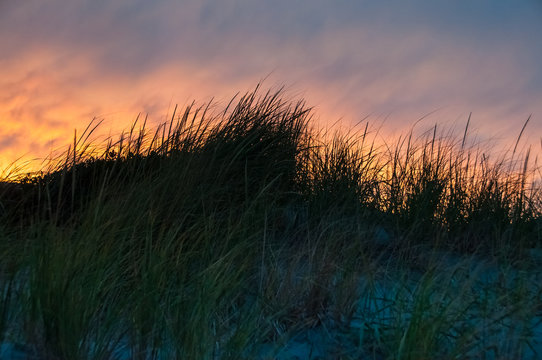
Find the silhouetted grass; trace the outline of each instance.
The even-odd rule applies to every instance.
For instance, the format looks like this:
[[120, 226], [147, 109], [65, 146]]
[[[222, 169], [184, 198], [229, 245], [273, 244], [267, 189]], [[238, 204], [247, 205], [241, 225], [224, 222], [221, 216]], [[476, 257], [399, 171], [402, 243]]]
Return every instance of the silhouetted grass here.
[[[49, 359], [178, 358], [262, 358], [261, 344], [285, 344], [302, 330], [331, 326], [346, 348], [332, 349], [337, 358], [421, 358], [484, 353], [497, 342], [476, 323], [468, 323], [466, 318], [486, 321], [491, 314], [470, 314], [471, 309], [520, 303], [525, 314], [539, 312], [536, 304], [542, 290], [487, 284], [497, 299], [470, 297], [477, 283], [462, 269], [471, 257], [532, 270], [530, 250], [541, 247], [541, 196], [534, 180], [537, 169], [527, 153], [521, 156], [514, 150], [506, 157], [493, 159], [483, 149], [468, 144], [468, 123], [462, 138], [440, 133], [436, 127], [418, 139], [411, 132], [393, 144], [377, 145], [367, 125], [362, 133], [339, 133], [327, 140], [311, 124], [311, 110], [302, 103], [285, 102], [281, 91], [263, 93], [257, 88], [216, 114], [210, 107], [189, 106], [153, 131], [147, 129], [146, 120], [137, 119], [129, 131], [100, 145], [87, 142], [100, 124], [92, 122], [61, 157], [51, 161], [42, 173], [21, 175], [16, 182], [5, 182], [0, 189], [2, 243], [0, 278], [0, 335]], [[390, 276], [398, 281], [395, 296], [384, 301], [376, 289]], [[442, 267], [446, 259], [438, 255], [440, 251], [462, 254], [464, 261]], [[522, 333], [508, 351], [510, 355], [526, 347], [530, 338]], [[418, 287], [411, 292], [408, 277], [413, 269], [424, 274]], [[354, 325], [367, 301], [361, 328]], [[479, 342], [463, 336], [461, 331], [477, 334]], [[502, 328], [501, 318], [490, 325], [492, 330]], [[528, 279], [527, 274], [516, 282], [519, 286]], [[436, 296], [444, 307], [431, 303]], [[405, 330], [405, 316], [411, 320]]]

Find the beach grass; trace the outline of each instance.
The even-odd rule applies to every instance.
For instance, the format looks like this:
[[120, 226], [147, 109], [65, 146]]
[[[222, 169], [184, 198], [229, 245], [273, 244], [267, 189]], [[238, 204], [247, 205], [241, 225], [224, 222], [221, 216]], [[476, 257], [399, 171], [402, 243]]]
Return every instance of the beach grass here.
[[0, 189], [0, 342], [14, 345], [29, 358], [44, 359], [251, 359], [380, 359], [535, 358], [542, 355], [542, 286], [540, 280], [542, 236], [540, 170], [528, 151], [520, 153], [517, 146], [500, 156], [470, 141], [469, 121], [459, 137], [436, 126], [418, 137], [412, 131], [391, 143], [379, 142], [368, 125], [360, 131], [325, 133], [314, 126], [313, 111], [302, 102], [287, 101], [282, 90], [265, 92], [259, 87], [229, 103], [220, 113], [211, 104], [175, 109], [170, 121], [150, 130], [145, 119], [139, 117], [128, 131], [100, 143], [90, 141], [101, 125], [93, 121], [60, 156], [53, 158], [39, 172], [11, 174]]

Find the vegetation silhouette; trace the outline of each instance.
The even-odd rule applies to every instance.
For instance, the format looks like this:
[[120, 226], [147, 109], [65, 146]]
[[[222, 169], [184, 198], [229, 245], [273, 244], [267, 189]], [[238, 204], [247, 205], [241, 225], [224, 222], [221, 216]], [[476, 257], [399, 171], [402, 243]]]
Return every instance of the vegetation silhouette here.
[[[129, 131], [98, 145], [88, 141], [101, 124], [93, 121], [67, 151], [39, 174], [24, 174], [0, 186], [0, 339], [11, 337], [46, 358], [119, 358], [119, 347], [133, 358], [256, 358], [257, 344], [281, 343], [299, 331], [326, 325], [339, 329], [348, 328], [355, 317], [363, 317], [365, 337], [352, 346], [348, 356], [422, 358], [485, 353], [484, 343], [449, 333], [455, 331], [483, 331], [464, 322], [467, 315], [499, 329], [501, 323], [488, 321], [489, 314], [470, 314], [471, 309], [519, 305], [528, 317], [537, 311], [539, 291], [488, 284], [497, 298], [474, 296], [472, 275], [464, 263], [443, 268], [445, 258], [439, 256], [439, 250], [469, 258], [478, 257], [531, 271], [538, 264], [529, 254], [541, 246], [541, 196], [535, 177], [540, 170], [515, 148], [508, 156], [492, 160], [482, 148], [467, 144], [468, 122], [462, 139], [439, 133], [437, 126], [416, 139], [411, 131], [393, 144], [377, 145], [367, 124], [360, 133], [337, 133], [331, 137], [312, 125], [312, 110], [302, 102], [285, 101], [282, 90], [264, 92], [259, 88], [233, 100], [218, 114], [211, 105], [175, 110], [170, 121], [150, 132], [146, 119], [136, 119]], [[387, 277], [407, 279], [407, 270], [425, 271], [416, 291], [397, 295], [380, 309], [356, 313], [360, 296], [376, 307], [382, 297], [373, 291], [383, 271]], [[409, 333], [401, 333], [405, 313], [413, 318]], [[369, 278], [367, 287], [360, 293], [359, 278]], [[439, 308], [430, 301], [430, 293], [441, 297]], [[394, 310], [394, 326], [382, 314]], [[526, 342], [519, 337], [518, 350]]]

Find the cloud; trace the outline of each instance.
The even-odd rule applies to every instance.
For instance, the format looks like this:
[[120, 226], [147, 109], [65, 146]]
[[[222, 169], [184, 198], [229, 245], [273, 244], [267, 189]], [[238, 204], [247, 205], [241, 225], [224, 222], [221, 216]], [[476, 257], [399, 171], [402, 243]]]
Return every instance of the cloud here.
[[75, 128], [83, 128], [94, 116], [106, 118], [107, 129], [124, 128], [140, 112], [148, 112], [152, 119], [163, 120], [173, 103], [188, 103], [193, 99], [204, 101], [214, 96], [224, 101], [237, 92], [251, 89], [263, 78], [268, 76], [267, 85], [284, 84], [295, 93], [302, 93], [321, 117], [331, 122], [341, 117], [348, 123], [354, 123], [368, 115], [378, 119], [388, 118], [387, 123], [391, 129], [403, 128], [430, 112], [438, 110], [432, 122], [466, 118], [470, 112], [482, 131], [509, 131], [519, 128], [528, 114], [533, 113], [533, 133], [542, 129], [542, 68], [542, 43], [536, 38], [542, 31], [542, 6], [535, 0], [513, 3], [502, 0], [463, 2], [406, 0], [360, 1], [288, 0], [264, 1], [242, 0], [158, 0], [154, 1], [102, 0], [47, 1], [30, 0], [23, 2], [0, 2], [0, 47], [8, 56], [0, 57], [0, 118], [5, 128], [25, 133], [29, 141], [2, 140], [1, 158], [9, 150], [42, 155], [51, 143], [69, 142]]

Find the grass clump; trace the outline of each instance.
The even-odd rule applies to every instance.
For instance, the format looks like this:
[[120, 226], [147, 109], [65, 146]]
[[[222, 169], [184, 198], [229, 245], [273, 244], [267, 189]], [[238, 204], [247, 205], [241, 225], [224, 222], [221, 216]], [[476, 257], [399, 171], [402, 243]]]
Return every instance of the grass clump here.
[[[532, 255], [541, 246], [540, 193], [534, 178], [538, 170], [526, 153], [519, 162], [515, 149], [509, 157], [493, 160], [479, 148], [468, 146], [467, 129], [461, 139], [439, 134], [437, 128], [417, 139], [410, 133], [392, 145], [377, 146], [367, 125], [362, 133], [338, 133], [330, 138], [312, 128], [312, 111], [302, 102], [286, 102], [281, 91], [263, 93], [259, 88], [233, 101], [219, 114], [209, 105], [198, 107], [191, 105], [151, 132], [139, 117], [129, 131], [100, 145], [89, 140], [100, 124], [92, 122], [61, 157], [51, 160], [41, 173], [23, 175], [3, 185], [0, 194], [1, 205], [0, 334], [4, 341], [24, 345], [25, 353], [49, 359], [193, 359], [286, 358], [302, 347], [306, 358], [455, 358], [459, 356], [522, 356], [538, 349], [534, 343], [541, 287], [530, 284], [538, 265]], [[497, 318], [486, 308], [501, 309]], [[470, 270], [476, 264], [479, 274]]]

